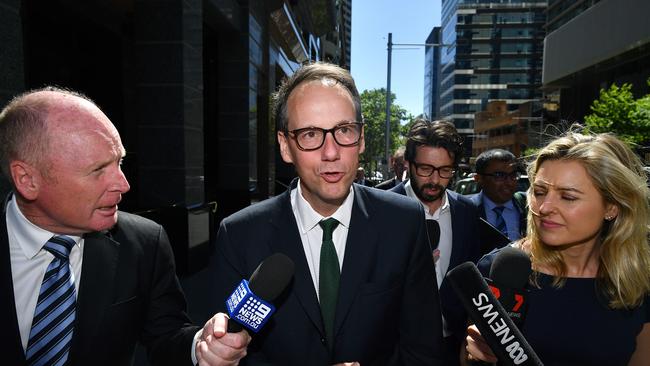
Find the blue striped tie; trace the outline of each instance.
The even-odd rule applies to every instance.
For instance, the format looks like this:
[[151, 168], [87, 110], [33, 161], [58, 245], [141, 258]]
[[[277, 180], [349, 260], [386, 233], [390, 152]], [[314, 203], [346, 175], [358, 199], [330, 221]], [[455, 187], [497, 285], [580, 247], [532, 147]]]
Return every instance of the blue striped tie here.
[[507, 228], [506, 223], [503, 216], [503, 212], [505, 208], [504, 206], [498, 206], [493, 208], [493, 210], [496, 214], [496, 218], [495, 227], [500, 231], [507, 237], [509, 237]]
[[43, 278], [33, 319], [26, 353], [26, 357], [28, 365], [64, 365], [68, 358], [75, 319], [76, 298], [73, 275], [69, 263], [69, 254], [75, 243], [73, 239], [65, 236], [54, 236], [43, 247], [55, 257], [49, 265]]

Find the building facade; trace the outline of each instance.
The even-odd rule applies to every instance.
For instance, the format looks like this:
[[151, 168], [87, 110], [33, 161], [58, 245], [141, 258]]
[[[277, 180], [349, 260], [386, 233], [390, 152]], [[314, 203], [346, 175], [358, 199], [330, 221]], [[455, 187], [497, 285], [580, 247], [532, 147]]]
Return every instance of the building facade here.
[[509, 110], [515, 110], [520, 104], [541, 98], [541, 76], [546, 0], [495, 0], [491, 1], [479, 0], [442, 0], [442, 43], [446, 45], [442, 50], [440, 80], [440, 116], [453, 120], [460, 133], [468, 137], [474, 133], [474, 114], [483, 110], [490, 101], [501, 100], [505, 101]]
[[[282, 79], [296, 70], [302, 62], [322, 59], [322, 38], [337, 28], [335, 0], [282, 1], [224, 0], [130, 0], [114, 2], [87, 2], [19, 0], [0, 0], [0, 104], [4, 105], [14, 95], [27, 90], [53, 84], [78, 90], [95, 100], [117, 127], [127, 151], [123, 167], [132, 190], [126, 195], [119, 208], [155, 218], [168, 229], [175, 251], [205, 243], [213, 235], [217, 220], [254, 202], [283, 191], [295, 175], [293, 168], [282, 161], [276, 147], [276, 129], [270, 114], [270, 96]], [[177, 263], [182, 272], [186, 263], [177, 254]]]
[[330, 32], [321, 40], [323, 48], [323, 60], [336, 64], [350, 71], [351, 59], [351, 4], [352, 0], [336, 0], [336, 29]]
[[[425, 59], [423, 105], [423, 113], [426, 118], [433, 120], [438, 118], [440, 114], [440, 105], [439, 107], [440, 95], [439, 91], [440, 85], [439, 81], [440, 71], [440, 60], [442, 50], [440, 46], [425, 46]], [[434, 27], [425, 42], [428, 45], [441, 44], [441, 27]]]
[[569, 1], [551, 0], [549, 4], [549, 15], [547, 28], [552, 30], [545, 39], [543, 70], [543, 88], [548, 98], [560, 102], [559, 119], [571, 122], [583, 122], [594, 100], [598, 99], [600, 90], [607, 88], [614, 83], [620, 85], [624, 83], [632, 84], [632, 91], [637, 98], [650, 92], [650, 88], [646, 82], [650, 76], [650, 22], [647, 17], [650, 12], [650, 2], [646, 0], [611, 0], [589, 1]]

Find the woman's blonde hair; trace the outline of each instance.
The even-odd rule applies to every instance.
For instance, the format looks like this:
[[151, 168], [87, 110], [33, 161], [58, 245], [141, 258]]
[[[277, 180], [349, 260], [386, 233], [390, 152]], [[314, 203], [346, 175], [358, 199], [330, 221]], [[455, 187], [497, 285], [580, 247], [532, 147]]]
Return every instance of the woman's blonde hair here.
[[[597, 284], [599, 291], [607, 297], [610, 308], [617, 309], [631, 308], [639, 306], [650, 291], [650, 249], [649, 245], [650, 195], [643, 166], [638, 156], [623, 142], [611, 134], [602, 134], [588, 135], [569, 131], [565, 136], [556, 139], [540, 150], [535, 160], [528, 168], [528, 173], [531, 183], [535, 182], [535, 177], [542, 163], [551, 160], [566, 160], [579, 162], [585, 169], [606, 203], [617, 205], [619, 214], [611, 221], [604, 221], [598, 243], [600, 251]], [[532, 212], [528, 211], [528, 229], [529, 247], [534, 265], [539, 265], [553, 269], [557, 275], [554, 285], [559, 287], [563, 285], [566, 272], [566, 267], [559, 252], [541, 243], [538, 233], [534, 224]], [[528, 192], [528, 198], [531, 203], [533, 191], [533, 185]]]

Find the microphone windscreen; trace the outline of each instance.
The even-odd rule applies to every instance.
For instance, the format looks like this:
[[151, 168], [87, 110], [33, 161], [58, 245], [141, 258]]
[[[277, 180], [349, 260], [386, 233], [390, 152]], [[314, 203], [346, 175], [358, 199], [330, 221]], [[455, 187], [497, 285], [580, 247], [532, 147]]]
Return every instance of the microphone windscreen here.
[[431, 250], [434, 250], [438, 248], [440, 236], [440, 227], [438, 221], [431, 219], [427, 219], [426, 221], [427, 233], [429, 237], [430, 242]]
[[294, 262], [288, 257], [281, 253], [276, 253], [263, 260], [250, 277], [249, 286], [255, 295], [267, 301], [271, 302], [277, 298], [287, 286], [294, 274]]
[[530, 256], [520, 249], [510, 246], [506, 246], [499, 251], [495, 257], [491, 266], [489, 278], [497, 285], [513, 289], [519, 289], [524, 288], [527, 283], [532, 272]]

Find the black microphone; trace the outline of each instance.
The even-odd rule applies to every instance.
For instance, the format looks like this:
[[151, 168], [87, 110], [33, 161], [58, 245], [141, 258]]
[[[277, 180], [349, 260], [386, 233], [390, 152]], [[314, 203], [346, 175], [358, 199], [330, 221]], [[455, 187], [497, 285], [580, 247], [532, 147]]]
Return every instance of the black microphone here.
[[497, 253], [490, 268], [490, 278], [487, 282], [494, 295], [499, 301], [515, 324], [521, 329], [524, 321], [528, 303], [526, 301], [528, 291], [524, 289], [532, 272], [531, 262], [528, 254], [517, 248], [510, 246], [506, 246]]
[[472, 321], [476, 324], [480, 332], [500, 361], [507, 365], [544, 365], [519, 330], [514, 324], [503, 307], [495, 297], [475, 265], [471, 262], [465, 262], [448, 272], [446, 277], [450, 282]]
[[430, 244], [431, 249], [432, 251], [438, 248], [440, 236], [440, 228], [439, 223], [435, 220], [431, 219], [427, 219], [426, 222], [427, 233], [429, 238]]
[[227, 300], [226, 304], [231, 321], [228, 322], [228, 332], [240, 332], [244, 327], [255, 332], [259, 331], [276, 309], [271, 303], [280, 295], [290, 282], [294, 274], [294, 263], [289, 257], [280, 253], [275, 253], [261, 262], [251, 276], [249, 281], [243, 280]]

